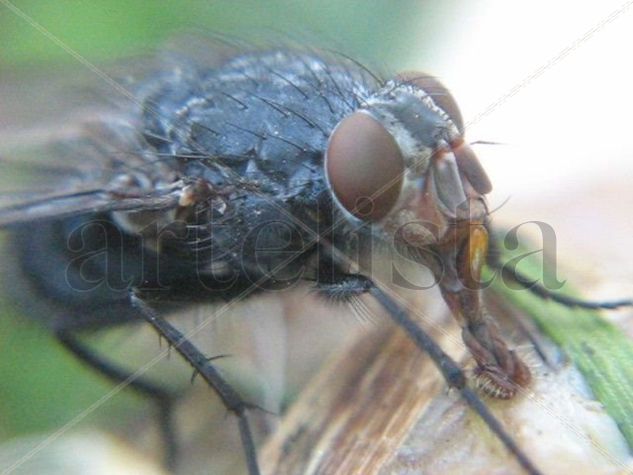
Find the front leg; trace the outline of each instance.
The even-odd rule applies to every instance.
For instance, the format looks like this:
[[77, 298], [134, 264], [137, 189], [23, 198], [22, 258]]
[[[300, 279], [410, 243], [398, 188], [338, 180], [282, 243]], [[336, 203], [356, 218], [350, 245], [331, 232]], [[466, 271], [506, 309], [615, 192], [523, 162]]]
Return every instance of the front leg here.
[[480, 387], [491, 396], [504, 399], [510, 399], [516, 394], [519, 388], [528, 385], [531, 379], [530, 371], [523, 361], [507, 345], [501, 336], [496, 322], [487, 312], [482, 301], [481, 271], [486, 259], [488, 247], [488, 233], [483, 224], [469, 224], [456, 232], [456, 238], [451, 244], [439, 249], [438, 254], [442, 260], [442, 273], [438, 278], [442, 294], [453, 314], [462, 327], [462, 338], [477, 364], [475, 372]]

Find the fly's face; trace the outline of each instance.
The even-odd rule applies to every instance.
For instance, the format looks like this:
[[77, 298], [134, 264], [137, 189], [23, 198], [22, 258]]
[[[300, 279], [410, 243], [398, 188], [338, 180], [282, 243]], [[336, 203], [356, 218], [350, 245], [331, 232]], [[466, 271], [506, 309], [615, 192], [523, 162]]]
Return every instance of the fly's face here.
[[482, 224], [486, 214], [483, 195], [491, 191], [491, 185], [475, 154], [463, 138], [464, 126], [459, 108], [448, 90], [432, 77], [408, 72], [388, 82], [368, 100], [364, 106], [341, 121], [330, 136], [325, 159], [325, 174], [338, 205], [350, 220], [371, 222], [378, 233], [386, 232], [392, 235], [399, 229], [407, 229], [398, 239], [405, 240], [396, 244], [420, 247], [441, 243], [446, 239], [451, 223], [468, 221]]

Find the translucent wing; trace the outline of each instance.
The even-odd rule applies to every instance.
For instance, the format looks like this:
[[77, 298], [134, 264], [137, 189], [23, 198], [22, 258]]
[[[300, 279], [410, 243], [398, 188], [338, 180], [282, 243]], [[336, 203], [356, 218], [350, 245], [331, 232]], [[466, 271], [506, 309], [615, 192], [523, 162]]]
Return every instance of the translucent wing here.
[[165, 185], [174, 183], [173, 173], [151, 150], [135, 112], [141, 109], [131, 93], [125, 98], [126, 84], [120, 85], [120, 90], [101, 91], [88, 93], [84, 90], [75, 90], [69, 95], [68, 86], [51, 86], [42, 81], [13, 81], [1, 85], [3, 101], [0, 125], [0, 227], [31, 220], [58, 217], [96, 211], [154, 209], [169, 206], [174, 202], [173, 188]]
[[[155, 189], [155, 184], [147, 174], [155, 170], [147, 165], [147, 158], [139, 148], [140, 143], [119, 136], [121, 143], [114, 140], [102, 141], [108, 130], [82, 131], [84, 132], [47, 138], [41, 142], [33, 137], [24, 136], [24, 143], [14, 149], [0, 150], [2, 175], [0, 179], [0, 227], [20, 222], [100, 211], [155, 209], [171, 206], [177, 198], [168, 188]], [[107, 122], [100, 127], [110, 127]]]
[[0, 96], [3, 102], [0, 107], [0, 227], [27, 221], [102, 211], [163, 209], [174, 205], [178, 198], [176, 191], [182, 187], [168, 161], [175, 157], [157, 153], [155, 145], [169, 139], [151, 135], [146, 128], [147, 123], [173, 111], [154, 110], [152, 100], [156, 89], [170, 83], [181, 84], [182, 78], [219, 64], [245, 46], [227, 38], [204, 38], [197, 36], [187, 36], [172, 42], [159, 53], [126, 60], [108, 68], [107, 72], [78, 65], [58, 73], [47, 71], [46, 78], [7, 78], [0, 81]]

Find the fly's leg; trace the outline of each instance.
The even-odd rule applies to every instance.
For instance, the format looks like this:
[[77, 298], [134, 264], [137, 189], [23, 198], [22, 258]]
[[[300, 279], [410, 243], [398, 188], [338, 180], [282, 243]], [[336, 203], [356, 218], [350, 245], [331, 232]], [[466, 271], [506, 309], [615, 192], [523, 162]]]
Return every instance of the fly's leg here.
[[66, 331], [58, 331], [56, 335], [57, 340], [78, 359], [111, 381], [117, 384], [127, 383], [131, 389], [141, 395], [154, 401], [159, 409], [159, 426], [165, 449], [165, 466], [172, 471], [178, 462], [177, 445], [172, 417], [173, 404], [176, 399], [176, 395], [159, 385], [141, 378], [134, 377], [132, 373], [110, 362], [83, 343], [70, 332]]
[[546, 287], [520, 273], [516, 268], [507, 266], [502, 261], [498, 245], [493, 238], [490, 242], [490, 251], [487, 257], [487, 263], [491, 268], [499, 271], [504, 279], [512, 281], [531, 292], [542, 299], [551, 300], [567, 307], [574, 307], [597, 310], [601, 309], [608, 310], [612, 310], [624, 307], [629, 307], [633, 306], [633, 300], [629, 299], [625, 299], [612, 301], [589, 301], [553, 292]]
[[477, 365], [475, 372], [480, 387], [491, 396], [506, 399], [514, 397], [520, 387], [526, 387], [532, 378], [529, 369], [513, 350], [509, 349], [502, 337], [495, 321], [487, 312], [482, 302], [481, 279], [481, 270], [486, 260], [488, 245], [488, 233], [483, 224], [469, 224], [459, 235], [455, 242], [448, 250], [441, 250], [439, 254], [442, 259], [442, 274], [439, 278], [441, 292], [453, 315], [462, 326], [462, 337]]
[[336, 276], [329, 275], [327, 281], [318, 283], [319, 290], [326, 295], [336, 295], [339, 300], [343, 300], [341, 293], [343, 288], [350, 299], [365, 293], [370, 293], [387, 312], [391, 319], [407, 333], [419, 349], [428, 354], [444, 377], [449, 386], [456, 388], [466, 402], [481, 418], [484, 422], [514, 456], [521, 466], [531, 475], [537, 475], [541, 473], [534, 465], [503, 427], [475, 392], [466, 385], [466, 377], [463, 371], [455, 361], [441, 349], [425, 331], [395, 302], [393, 298], [376, 285], [370, 278], [360, 275], [348, 275], [342, 273]]
[[144, 320], [152, 326], [157, 332], [162, 337], [182, 356], [218, 395], [226, 409], [234, 414], [238, 419], [238, 425], [249, 474], [254, 475], [260, 475], [256, 449], [246, 411], [256, 407], [244, 401], [238, 393], [212, 364], [211, 359], [206, 356], [180, 332], [169, 323], [158, 315], [140, 296], [133, 292], [130, 297], [132, 303], [139, 311]]

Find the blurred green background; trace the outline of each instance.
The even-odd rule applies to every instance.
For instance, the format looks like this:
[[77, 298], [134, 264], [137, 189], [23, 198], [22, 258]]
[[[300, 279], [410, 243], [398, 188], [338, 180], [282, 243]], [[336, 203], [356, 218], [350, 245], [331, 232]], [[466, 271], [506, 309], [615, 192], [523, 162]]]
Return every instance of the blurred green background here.
[[411, 0], [383, 1], [278, 1], [243, 0], [234, 2], [201, 0], [175, 1], [137, 1], [106, 0], [100, 1], [64, 0], [53, 1], [22, 0], [12, 2], [22, 13], [13, 10], [5, 4], [0, 12], [0, 60], [5, 68], [40, 68], [47, 63], [73, 63], [75, 59], [34, 26], [33, 21], [90, 61], [102, 61], [142, 52], [183, 31], [222, 33], [235, 36], [283, 37], [311, 43], [315, 41], [386, 64], [401, 66], [404, 58], [417, 54], [443, 33], [443, 26], [450, 18], [451, 11], [459, 2], [428, 2]]

